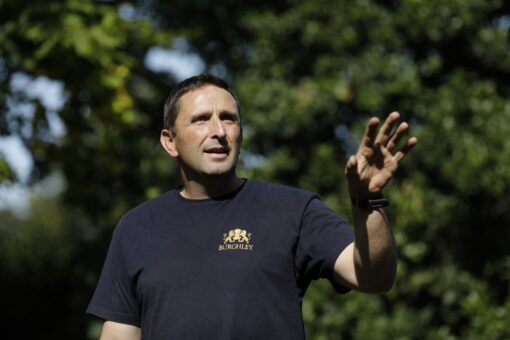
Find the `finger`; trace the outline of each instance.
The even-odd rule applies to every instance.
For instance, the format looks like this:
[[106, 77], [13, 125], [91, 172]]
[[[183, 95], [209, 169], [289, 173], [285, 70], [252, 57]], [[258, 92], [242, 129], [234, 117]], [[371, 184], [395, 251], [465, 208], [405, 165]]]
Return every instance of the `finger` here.
[[417, 143], [417, 138], [415, 137], [411, 137], [407, 142], [400, 150], [395, 153], [394, 158], [397, 163], [401, 162], [401, 161]]
[[361, 146], [365, 146], [371, 148], [373, 147], [376, 138], [377, 130], [378, 127], [380, 122], [379, 118], [375, 117], [373, 117], [369, 119], [367, 127], [365, 130], [364, 134], [362, 139]]
[[402, 122], [397, 128], [394, 134], [393, 134], [388, 142], [387, 146], [386, 146], [389, 151], [393, 150], [403, 136], [408, 132], [409, 126], [406, 122]]
[[357, 160], [355, 156], [353, 155], [351, 155], [348, 160], [346, 164], [345, 170], [345, 174], [349, 176], [351, 176], [357, 173]]
[[376, 138], [375, 143], [376, 144], [386, 145], [387, 144], [394, 126], [400, 118], [400, 114], [397, 111], [390, 113], [382, 126], [379, 131]]

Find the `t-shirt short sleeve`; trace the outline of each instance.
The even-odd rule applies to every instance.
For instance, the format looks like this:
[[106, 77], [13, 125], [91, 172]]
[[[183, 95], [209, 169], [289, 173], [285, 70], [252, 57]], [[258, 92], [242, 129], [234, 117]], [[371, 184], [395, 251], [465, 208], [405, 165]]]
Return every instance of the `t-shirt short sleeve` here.
[[303, 214], [295, 260], [298, 279], [298, 283], [305, 291], [310, 281], [320, 278], [327, 278], [331, 283], [337, 292], [342, 293], [349, 291], [348, 288], [336, 282], [333, 278], [334, 265], [339, 255], [354, 239], [354, 235], [352, 227], [342, 218], [329, 209], [318, 197], [314, 197], [309, 202], [305, 209]]
[[124, 249], [120, 241], [114, 236], [112, 239], [96, 290], [87, 309], [87, 313], [94, 315], [102, 319], [136, 326], [140, 327], [140, 318], [139, 309], [136, 297], [136, 290], [133, 275], [130, 275], [125, 259]]

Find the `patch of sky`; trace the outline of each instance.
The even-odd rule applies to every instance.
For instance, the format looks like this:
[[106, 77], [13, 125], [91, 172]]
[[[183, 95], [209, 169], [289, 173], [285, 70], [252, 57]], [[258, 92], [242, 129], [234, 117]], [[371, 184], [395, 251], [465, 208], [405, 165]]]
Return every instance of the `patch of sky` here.
[[125, 20], [133, 20], [137, 18], [138, 17], [137, 12], [137, 11], [133, 5], [128, 3], [124, 3], [119, 6], [118, 12], [120, 17]]
[[21, 183], [25, 183], [28, 181], [33, 164], [33, 160], [30, 153], [24, 145], [20, 138], [16, 136], [8, 136], [0, 138], [0, 152], [16, 174], [18, 179]]
[[499, 16], [496, 20], [495, 18], [495, 23], [497, 27], [507, 30], [510, 29], [510, 15], [504, 15], [500, 17]]
[[[29, 138], [33, 135], [32, 126], [32, 121], [35, 111], [34, 99], [39, 101], [44, 108], [49, 128], [49, 141], [55, 141], [60, 137], [66, 134], [66, 127], [58, 113], [65, 104], [67, 98], [63, 82], [47, 78], [43, 76], [35, 78], [22, 72], [12, 74], [9, 86], [10, 95], [6, 99], [6, 105], [7, 109], [6, 116], [8, 127], [12, 134], [0, 137], [0, 152], [15, 172], [20, 186], [15, 189], [11, 186], [4, 188], [0, 197], [0, 206], [3, 200], [13, 200], [21, 204], [25, 196], [19, 192], [28, 183], [33, 164], [33, 160], [30, 152], [22, 142], [22, 138]], [[5, 190], [12, 190], [11, 198], [7, 199]]]
[[240, 162], [244, 168], [249, 169], [253, 169], [261, 166], [266, 159], [263, 155], [252, 153], [248, 151], [243, 149], [241, 153], [240, 154]]
[[30, 211], [30, 198], [34, 196], [45, 197], [53, 197], [58, 195], [64, 191], [66, 184], [64, 176], [59, 173], [54, 173], [31, 186], [28, 186], [20, 184], [16, 184], [7, 186], [0, 186], [0, 210], [11, 210], [17, 217], [22, 218], [27, 217]]
[[173, 77], [176, 81], [180, 81], [197, 74], [205, 71], [206, 67], [205, 63], [199, 55], [191, 51], [187, 40], [183, 38], [180, 38], [175, 40], [171, 48], [167, 49], [157, 46], [150, 48], [145, 57], [145, 64], [147, 68], [155, 72], [167, 73]]
[[348, 127], [344, 124], [340, 124], [335, 127], [335, 137], [341, 142], [341, 146], [344, 152], [348, 155], [356, 153], [357, 144], [358, 144], [353, 138], [351, 133]]
[[13, 126], [9, 125], [10, 131], [20, 131], [26, 137], [30, 137], [32, 131], [25, 126], [30, 126], [35, 111], [35, 107], [32, 101], [37, 99], [45, 109], [46, 115], [50, 130], [51, 136], [56, 139], [66, 134], [66, 130], [65, 125], [59, 116], [57, 111], [61, 110], [67, 100], [63, 82], [50, 79], [44, 76], [34, 78], [24, 73], [19, 72], [12, 75], [10, 83], [10, 91], [14, 96], [7, 98], [7, 119], [9, 124], [19, 124], [19, 117], [25, 122], [24, 126]]

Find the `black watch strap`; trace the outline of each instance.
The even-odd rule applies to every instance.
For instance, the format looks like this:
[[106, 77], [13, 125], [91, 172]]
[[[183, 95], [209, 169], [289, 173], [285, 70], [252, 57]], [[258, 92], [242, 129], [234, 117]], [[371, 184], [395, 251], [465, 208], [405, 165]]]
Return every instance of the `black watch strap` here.
[[368, 199], [356, 199], [352, 197], [351, 198], [351, 202], [354, 207], [367, 210], [373, 210], [377, 208], [381, 208], [386, 207], [389, 205], [389, 201], [386, 199], [381, 195], [376, 197]]

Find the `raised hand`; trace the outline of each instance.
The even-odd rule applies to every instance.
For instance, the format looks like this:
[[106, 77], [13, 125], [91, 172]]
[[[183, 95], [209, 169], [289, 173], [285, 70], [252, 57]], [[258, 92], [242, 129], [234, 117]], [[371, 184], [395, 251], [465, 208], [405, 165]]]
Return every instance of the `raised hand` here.
[[395, 173], [399, 164], [402, 160], [417, 143], [417, 139], [414, 137], [409, 138], [405, 144], [400, 149], [396, 149], [399, 142], [404, 135], [408, 132], [409, 126], [405, 121], [397, 125], [400, 115], [398, 112], [391, 112], [379, 130], [378, 129], [380, 122], [379, 118], [373, 117], [369, 120], [360, 145], [356, 154], [349, 157], [348, 161], [345, 168], [345, 172], [348, 181], [349, 191], [352, 197], [359, 199], [368, 198], [373, 196], [379, 194]]

